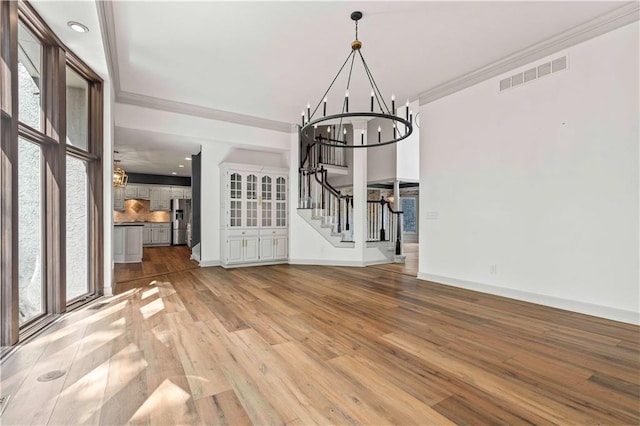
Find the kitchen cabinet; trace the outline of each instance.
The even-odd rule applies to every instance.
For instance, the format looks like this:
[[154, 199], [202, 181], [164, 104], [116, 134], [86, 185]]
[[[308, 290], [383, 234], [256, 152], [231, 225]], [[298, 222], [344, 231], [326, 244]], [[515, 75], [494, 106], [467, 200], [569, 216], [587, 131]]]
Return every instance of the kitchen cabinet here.
[[170, 190], [170, 198], [173, 199], [181, 199], [185, 198], [184, 195], [184, 188], [182, 187], [171, 187]]
[[114, 263], [137, 263], [142, 262], [143, 250], [142, 231], [144, 226], [140, 225], [116, 225], [114, 228]]
[[223, 266], [273, 263], [286, 261], [288, 256], [288, 220], [287, 213], [288, 191], [288, 179], [286, 169], [266, 168], [259, 166], [225, 163], [221, 167], [221, 191], [223, 198], [221, 215], [222, 219], [222, 236], [221, 249]]
[[125, 199], [124, 192], [124, 188], [114, 188], [114, 204], [113, 209], [116, 211], [123, 211], [125, 210], [124, 203]]
[[126, 199], [138, 199], [149, 200], [150, 196], [151, 188], [146, 185], [142, 185], [130, 184], [125, 187], [124, 195]]
[[148, 245], [152, 243], [151, 233], [151, 228], [150, 224], [145, 224], [142, 231], [142, 237], [143, 245]]
[[143, 244], [150, 246], [165, 246], [171, 244], [171, 223], [145, 223], [143, 231]]
[[165, 187], [152, 187], [150, 192], [150, 211], [170, 211], [170, 195], [169, 188]]

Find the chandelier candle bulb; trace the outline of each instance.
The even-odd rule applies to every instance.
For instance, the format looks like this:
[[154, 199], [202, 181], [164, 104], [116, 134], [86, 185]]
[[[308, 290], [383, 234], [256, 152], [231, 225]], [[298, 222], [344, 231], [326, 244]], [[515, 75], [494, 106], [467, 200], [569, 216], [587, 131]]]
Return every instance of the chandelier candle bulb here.
[[413, 113], [414, 112], [410, 111], [409, 116], [409, 121], [412, 122]]
[[[350, 16], [351, 20], [355, 22], [355, 40], [351, 44], [351, 48], [348, 56], [327, 89], [314, 107], [313, 115], [310, 110], [312, 105], [307, 105], [307, 117], [303, 117], [304, 124], [300, 131], [300, 140], [310, 146], [316, 144], [334, 148], [354, 148], [365, 149], [371, 147], [378, 147], [397, 143], [407, 138], [413, 131], [414, 126], [409, 120], [409, 99], [407, 98], [406, 111], [402, 112], [402, 107], [397, 107], [395, 101], [395, 93], [391, 92], [391, 105], [387, 104], [382, 93], [375, 82], [362, 52], [362, 44], [358, 38], [358, 22], [363, 16], [361, 11], [353, 11]], [[366, 74], [365, 82], [369, 82], [370, 100], [369, 109], [357, 103], [354, 111], [350, 113], [349, 100], [349, 92], [354, 86], [356, 91], [360, 91], [360, 85], [351, 85], [354, 60], [361, 62]], [[364, 138], [366, 129], [361, 129], [360, 144], [357, 144], [357, 134], [355, 128], [351, 137], [347, 137], [346, 127], [345, 123], [355, 123], [366, 122], [372, 119], [376, 119], [378, 125], [378, 143], [374, 141], [376, 136]], [[346, 77], [344, 72], [345, 66], [349, 74], [345, 85], [337, 92], [330, 92], [339, 77]], [[338, 106], [331, 111], [327, 111], [328, 96], [338, 99]], [[319, 129], [326, 128], [326, 136], [320, 134], [316, 129], [317, 124]], [[382, 135], [382, 127], [389, 128], [393, 129], [386, 131], [384, 141]], [[344, 94], [340, 105], [340, 90]], [[346, 67], [350, 62], [352, 67]], [[401, 125], [406, 128], [402, 131]]]
[[306, 125], [305, 124], [305, 114], [303, 110], [302, 112], [301, 120], [302, 122], [302, 126]]

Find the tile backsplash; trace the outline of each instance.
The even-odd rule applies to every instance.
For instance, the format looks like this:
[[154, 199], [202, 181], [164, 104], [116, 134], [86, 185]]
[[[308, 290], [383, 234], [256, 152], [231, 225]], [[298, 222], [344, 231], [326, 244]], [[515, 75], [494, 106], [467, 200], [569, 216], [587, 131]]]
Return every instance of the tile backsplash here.
[[114, 222], [132, 222], [136, 221], [147, 222], [170, 222], [170, 213], [161, 211], [150, 211], [150, 200], [142, 200], [130, 199], [125, 201], [124, 205], [125, 207], [125, 211], [114, 211]]

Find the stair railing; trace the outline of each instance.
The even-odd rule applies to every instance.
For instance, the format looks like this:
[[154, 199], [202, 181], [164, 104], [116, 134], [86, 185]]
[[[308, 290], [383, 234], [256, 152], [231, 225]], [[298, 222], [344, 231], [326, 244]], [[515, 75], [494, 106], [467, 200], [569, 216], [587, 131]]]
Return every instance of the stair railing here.
[[307, 167], [314, 168], [318, 168], [322, 165], [331, 165], [335, 166], [346, 167], [346, 161], [345, 148], [338, 146], [328, 146], [316, 143], [310, 143], [306, 145], [305, 156], [301, 163], [301, 168]]
[[367, 241], [371, 242], [382, 241], [395, 241], [395, 254], [398, 255], [402, 254], [402, 243], [401, 239], [402, 233], [402, 224], [403, 212], [393, 210], [390, 202], [383, 197], [379, 200], [367, 200]]
[[301, 168], [299, 171], [299, 207], [313, 210], [311, 215], [317, 218], [322, 218], [323, 225], [327, 225], [332, 227], [336, 233], [341, 233], [350, 230], [350, 223], [353, 218], [353, 196], [342, 194], [341, 191], [332, 186], [327, 179], [327, 170], [321, 165], [319, 168]]

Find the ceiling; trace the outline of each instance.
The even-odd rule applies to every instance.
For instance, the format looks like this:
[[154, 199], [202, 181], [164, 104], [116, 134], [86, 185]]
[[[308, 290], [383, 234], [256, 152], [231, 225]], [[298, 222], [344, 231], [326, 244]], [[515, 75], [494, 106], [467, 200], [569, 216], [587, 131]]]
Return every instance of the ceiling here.
[[[359, 25], [359, 38], [363, 43], [362, 52], [384, 96], [395, 95], [399, 105], [407, 98], [414, 100], [423, 92], [517, 52], [621, 6], [625, 2], [523, 2], [398, 2], [386, 1], [364, 2], [329, 2], [319, 1], [289, 2], [267, 1], [256, 2], [114, 1], [109, 4], [113, 12], [113, 27], [102, 29], [116, 41], [117, 55], [111, 58], [119, 79], [113, 86], [126, 92], [287, 123], [296, 123], [308, 102], [317, 103], [350, 51], [350, 44], [354, 37], [354, 26], [348, 15], [358, 9], [365, 14]], [[106, 72], [106, 62], [95, 5], [93, 1], [68, 2], [40, 1], [33, 4], [62, 40], [98, 72]], [[176, 160], [199, 151], [199, 145], [180, 136], [115, 128], [115, 143], [126, 170], [144, 173], [169, 174], [173, 171], [183, 174], [187, 171], [175, 170]], [[357, 63], [350, 89], [350, 109], [368, 109], [370, 89], [362, 69]], [[329, 114], [345, 94], [346, 80], [339, 80], [329, 95]], [[80, 21], [92, 30], [87, 34], [77, 34], [65, 27], [68, 20]]]

